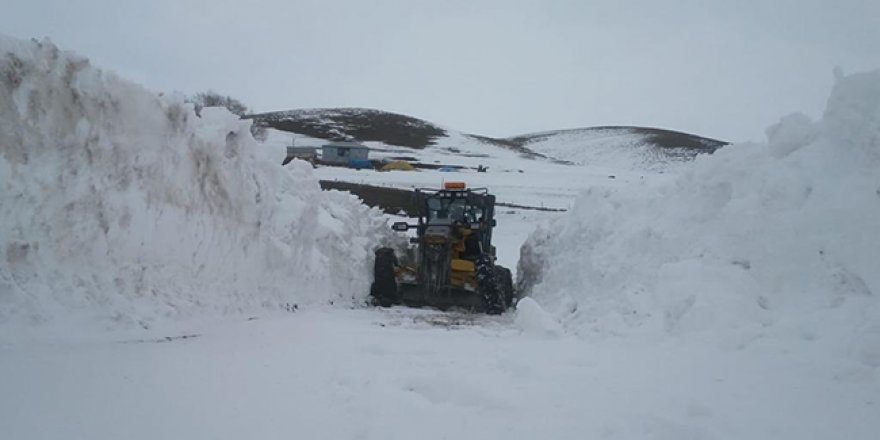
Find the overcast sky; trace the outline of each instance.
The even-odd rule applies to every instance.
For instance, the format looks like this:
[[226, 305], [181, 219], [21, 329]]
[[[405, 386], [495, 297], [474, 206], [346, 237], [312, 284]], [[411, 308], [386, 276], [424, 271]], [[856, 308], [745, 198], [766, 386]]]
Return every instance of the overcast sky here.
[[412, 115], [458, 130], [492, 136], [507, 136], [543, 130], [603, 125], [643, 125], [685, 131], [726, 140], [764, 140], [764, 129], [784, 115], [797, 110], [819, 118], [833, 81], [832, 69], [838, 65], [847, 73], [880, 68], [880, 0], [568, 1], [441, 1], [365, 1], [87, 0], [13, 0], [0, 14], [0, 33], [22, 38], [49, 37], [58, 47], [79, 52], [97, 64], [154, 90], [193, 93], [210, 89], [236, 97], [258, 112], [307, 107], [370, 107]]

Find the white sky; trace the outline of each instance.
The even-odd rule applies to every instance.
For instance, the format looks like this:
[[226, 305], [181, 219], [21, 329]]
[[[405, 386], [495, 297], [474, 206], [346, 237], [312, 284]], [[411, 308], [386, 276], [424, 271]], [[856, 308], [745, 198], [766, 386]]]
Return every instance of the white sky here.
[[880, 68], [880, 0], [575, 1], [383, 0], [364, 1], [90, 0], [22, 0], [2, 8], [0, 33], [22, 38], [49, 36], [61, 49], [69, 49], [91, 58], [94, 63], [157, 91], [181, 91], [189, 94], [210, 89], [239, 98], [258, 112], [307, 107], [370, 107], [412, 115], [458, 130], [492, 136], [508, 136], [537, 131], [600, 125], [644, 125], [685, 131], [726, 140], [764, 140], [764, 129], [789, 112], [800, 111], [819, 118], [833, 81], [832, 69], [839, 65], [847, 73]]

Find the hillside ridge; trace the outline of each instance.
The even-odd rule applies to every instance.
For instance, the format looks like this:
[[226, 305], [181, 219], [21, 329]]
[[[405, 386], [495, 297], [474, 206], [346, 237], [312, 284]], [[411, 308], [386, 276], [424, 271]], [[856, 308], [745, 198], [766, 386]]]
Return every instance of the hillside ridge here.
[[[426, 120], [406, 115], [370, 108], [347, 107], [343, 108], [309, 108], [260, 113], [245, 116], [261, 126], [333, 141], [354, 140], [364, 142], [375, 141], [390, 145], [420, 149], [435, 145], [440, 138], [447, 137], [452, 130]], [[598, 126], [528, 133], [504, 138], [499, 138], [467, 133], [460, 134], [476, 141], [515, 151], [527, 157], [559, 160], [565, 158], [550, 158], [544, 154], [529, 148], [529, 144], [559, 136], [611, 132], [641, 136], [646, 144], [663, 149], [690, 150], [693, 154], [711, 153], [729, 142], [678, 131], [651, 127], [625, 126]]]

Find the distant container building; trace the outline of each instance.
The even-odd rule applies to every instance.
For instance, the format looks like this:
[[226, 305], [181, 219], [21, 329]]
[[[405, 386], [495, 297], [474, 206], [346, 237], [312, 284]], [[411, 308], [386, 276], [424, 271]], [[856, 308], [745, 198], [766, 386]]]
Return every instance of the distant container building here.
[[296, 146], [296, 139], [294, 136], [291, 140], [291, 145], [286, 146], [286, 156], [281, 165], [286, 165], [294, 159], [298, 159], [307, 161], [313, 164], [317, 161], [318, 156], [317, 151], [317, 147], [311, 146]]
[[362, 163], [369, 160], [369, 148], [355, 142], [333, 142], [322, 146], [322, 162], [330, 164], [349, 165], [353, 162], [356, 163]]
[[301, 159], [311, 161], [315, 160], [317, 157], [317, 147], [303, 147], [287, 146], [287, 157]]

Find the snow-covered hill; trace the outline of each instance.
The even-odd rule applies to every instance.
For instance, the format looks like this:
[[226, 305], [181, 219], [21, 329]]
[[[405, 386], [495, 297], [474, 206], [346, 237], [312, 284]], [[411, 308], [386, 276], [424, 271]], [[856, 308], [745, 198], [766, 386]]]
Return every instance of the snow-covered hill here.
[[563, 321], [571, 331], [584, 335], [639, 335], [651, 337], [681, 334], [709, 334], [717, 343], [735, 347], [774, 344], [821, 347], [830, 355], [849, 357], [868, 367], [880, 367], [880, 270], [880, 90], [880, 71], [838, 77], [821, 121], [813, 122], [801, 114], [790, 115], [768, 129], [769, 143], [732, 146], [698, 159], [678, 180], [649, 191], [604, 188], [587, 191], [575, 203], [570, 212], [531, 236], [523, 249], [519, 273], [526, 291]]
[[328, 109], [302, 109], [265, 113], [248, 116], [259, 124], [280, 130], [330, 140], [352, 140], [381, 142], [385, 144], [419, 149], [435, 144], [437, 139], [447, 135], [446, 130], [430, 122], [404, 115], [372, 109], [358, 108], [330, 108]]
[[725, 145], [725, 142], [675, 131], [638, 127], [599, 127], [542, 132], [505, 138], [494, 138], [461, 132], [410, 116], [364, 108], [328, 108], [324, 109], [303, 109], [248, 115], [258, 124], [278, 130], [312, 138], [332, 140], [353, 140], [374, 144], [379, 149], [397, 149], [417, 158], [421, 156], [421, 150], [442, 147], [465, 154], [480, 154], [492, 156], [499, 150], [513, 151], [525, 158], [550, 160], [562, 163], [590, 164], [602, 166], [618, 166], [624, 163], [626, 167], [638, 169], [662, 166], [667, 162], [691, 159], [699, 154], [711, 153]]
[[728, 144], [725, 142], [675, 131], [638, 127], [592, 127], [588, 128], [544, 132], [519, 136], [509, 139], [522, 147], [551, 158], [573, 162], [580, 165], [598, 165], [602, 166], [617, 165], [629, 166], [637, 168], [661, 168], [670, 162], [679, 162], [692, 159], [701, 154], [710, 154]]
[[371, 251], [386, 233], [383, 219], [348, 194], [322, 192], [308, 164], [298, 162], [285, 169], [255, 144], [245, 123], [223, 109], [205, 109], [200, 119], [180, 96], [161, 96], [91, 66], [87, 59], [58, 49], [51, 42], [22, 41], [0, 36], [0, 301], [0, 324], [81, 318], [111, 326], [121, 322], [149, 326], [154, 319], [201, 314], [212, 315], [291, 307], [295, 304], [361, 301], [369, 289]]

